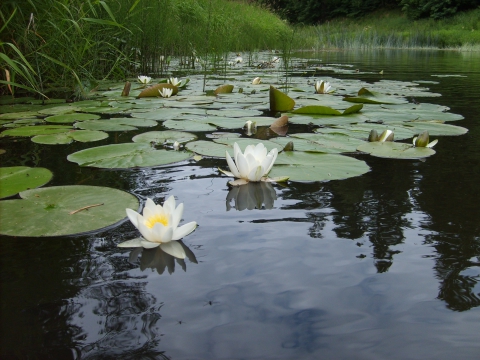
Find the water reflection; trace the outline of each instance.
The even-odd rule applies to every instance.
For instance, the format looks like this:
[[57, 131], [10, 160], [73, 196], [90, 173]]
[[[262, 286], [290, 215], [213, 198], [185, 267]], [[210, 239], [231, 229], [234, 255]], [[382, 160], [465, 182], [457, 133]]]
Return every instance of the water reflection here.
[[[142, 272], [148, 269], [156, 270], [159, 275], [163, 274], [167, 268], [168, 274], [172, 274], [175, 270], [175, 261], [186, 273], [186, 264], [184, 259], [176, 258], [173, 256], [162, 250], [161, 246], [153, 249], [145, 249], [141, 247], [136, 248], [130, 253], [129, 260], [132, 263], [136, 263], [140, 256], [140, 268]], [[190, 262], [198, 264], [195, 254], [181, 241], [174, 241], [174, 243], [182, 247], [182, 248]]]
[[[249, 182], [249, 183], [239, 186], [232, 187], [227, 195], [226, 202], [226, 210], [229, 211], [233, 208], [239, 211], [247, 209], [249, 210], [258, 209], [272, 209], [277, 196], [274, 188], [270, 183], [262, 182]], [[232, 199], [234, 203], [232, 207]]]

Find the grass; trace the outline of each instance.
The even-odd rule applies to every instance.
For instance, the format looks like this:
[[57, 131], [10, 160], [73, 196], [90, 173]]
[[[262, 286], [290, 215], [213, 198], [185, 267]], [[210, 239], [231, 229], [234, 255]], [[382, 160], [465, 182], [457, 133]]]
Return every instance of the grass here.
[[460, 13], [451, 18], [442, 20], [425, 19], [414, 21], [408, 19], [400, 11], [380, 11], [360, 19], [338, 19], [319, 26], [311, 27], [302, 27], [299, 31], [299, 36], [305, 44], [305, 48], [312, 48], [316, 50], [327, 49], [353, 49], [386, 48], [413, 49], [417, 48], [440, 49], [452, 49], [466, 51], [480, 51], [480, 8], [469, 12]]

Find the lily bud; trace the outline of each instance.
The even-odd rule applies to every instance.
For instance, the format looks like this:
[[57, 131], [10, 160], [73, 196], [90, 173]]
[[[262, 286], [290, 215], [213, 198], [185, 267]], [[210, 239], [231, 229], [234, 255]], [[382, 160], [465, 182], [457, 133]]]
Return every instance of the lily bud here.
[[429, 135], [428, 131], [423, 131], [418, 137], [414, 137], [413, 139], [413, 143], [415, 147], [425, 147], [432, 148], [438, 141], [439, 140], [435, 140], [429, 143]]
[[392, 142], [394, 139], [394, 133], [392, 130], [386, 129], [388, 130], [384, 130], [378, 138], [379, 143], [380, 142], [384, 142], [388, 141]]
[[371, 130], [369, 135], [368, 137], [368, 141], [370, 142], [374, 142], [378, 141], [379, 136], [378, 135], [377, 131], [373, 129], [374, 130]]

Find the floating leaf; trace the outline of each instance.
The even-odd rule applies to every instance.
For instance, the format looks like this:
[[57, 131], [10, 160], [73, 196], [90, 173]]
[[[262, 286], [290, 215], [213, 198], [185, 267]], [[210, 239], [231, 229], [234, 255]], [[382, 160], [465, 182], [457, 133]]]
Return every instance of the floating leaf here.
[[63, 114], [46, 117], [45, 120], [46, 121], [50, 123], [72, 123], [76, 121], [95, 120], [100, 118], [100, 115], [81, 113], [70, 113], [66, 114]]
[[0, 224], [0, 234], [14, 236], [42, 237], [47, 236], [61, 236], [77, 234], [100, 229], [115, 224], [126, 217], [125, 208], [137, 209], [140, 205], [136, 197], [126, 192], [106, 187], [75, 185], [77, 186], [56, 186], [24, 191], [20, 193], [21, 199], [0, 201], [0, 210], [2, 217]]
[[343, 114], [341, 112], [330, 107], [324, 106], [315, 105], [311, 105], [309, 106], [305, 106], [296, 110], [292, 111], [292, 113], [297, 114], [318, 115], [339, 115]]
[[178, 92], [178, 87], [168, 83], [161, 83], [149, 87], [142, 91], [137, 97], [137, 98], [150, 97], [159, 97], [160, 95], [159, 91], [162, 89], [166, 88], [168, 89], [172, 89], [172, 96], [177, 94]]
[[295, 105], [295, 101], [287, 95], [270, 85], [269, 95], [270, 101], [270, 112], [285, 112], [289, 111], [293, 109]]
[[358, 103], [381, 104], [403, 104], [408, 102], [404, 99], [399, 97], [395, 97], [386, 95], [376, 92], [371, 91], [365, 88], [361, 88], [358, 92], [358, 97], [345, 97], [343, 100], [345, 101]]
[[32, 138], [32, 141], [36, 143], [47, 144], [68, 144], [75, 140], [81, 142], [89, 142], [98, 141], [104, 139], [108, 137], [107, 133], [101, 131], [81, 130], [75, 130], [67, 132], [57, 134], [45, 135], [38, 135]]
[[280, 153], [268, 177], [288, 176], [290, 181], [324, 181], [348, 178], [361, 175], [371, 170], [365, 162], [348, 156], [334, 154], [312, 153], [297, 151], [289, 151]]
[[410, 144], [403, 143], [389, 142], [369, 142], [361, 145], [356, 149], [359, 151], [366, 152], [373, 156], [384, 158], [409, 159], [415, 159], [424, 158], [435, 154], [435, 151], [433, 149], [424, 147], [414, 147]]
[[[50, 181], [53, 176], [50, 170], [41, 167], [35, 168], [20, 166], [14, 167], [0, 167], [0, 198], [3, 198], [14, 195], [22, 191], [39, 187]], [[5, 219], [5, 217], [2, 213], [2, 223]]]
[[42, 135], [55, 134], [62, 133], [68, 130], [72, 129], [71, 126], [59, 125], [39, 125], [37, 126], [27, 126], [6, 130], [1, 133], [1, 136], [21, 136], [28, 137], [38, 135]]
[[136, 130], [137, 128], [133, 126], [129, 125], [125, 125], [111, 120], [115, 120], [113, 119], [109, 120], [90, 120], [79, 122], [74, 124], [75, 128], [87, 130], [108, 131], [123, 131]]
[[137, 143], [152, 143], [152, 142], [160, 144], [167, 143], [173, 143], [176, 141], [180, 143], [185, 143], [197, 139], [196, 135], [190, 133], [178, 131], [151, 131], [134, 136], [132, 140]]
[[185, 145], [185, 148], [191, 151], [204, 156], [224, 158], [226, 157], [226, 150], [233, 152], [233, 148], [228, 145], [217, 143], [210, 141], [200, 140], [198, 141], [190, 142]]
[[148, 144], [140, 143], [123, 143], [121, 144], [114, 144], [91, 148], [79, 151], [68, 156], [67, 159], [72, 162], [75, 162], [82, 166], [87, 166], [103, 168], [121, 168], [144, 167], [163, 165], [182, 161], [190, 158], [193, 154], [189, 152], [181, 151], [177, 151], [157, 150]]
[[417, 134], [424, 131], [428, 131], [430, 135], [437, 136], [447, 135], [450, 136], [455, 136], [462, 135], [468, 132], [468, 129], [463, 127], [435, 122], [421, 121], [416, 121], [412, 122], [408, 122], [403, 124], [405, 128], [409, 129], [413, 132]]

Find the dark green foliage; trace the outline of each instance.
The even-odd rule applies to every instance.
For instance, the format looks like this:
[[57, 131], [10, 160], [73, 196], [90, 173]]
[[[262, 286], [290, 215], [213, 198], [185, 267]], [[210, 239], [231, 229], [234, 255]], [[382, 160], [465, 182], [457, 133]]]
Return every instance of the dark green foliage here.
[[400, 4], [403, 10], [409, 18], [414, 19], [429, 17], [435, 19], [439, 19], [449, 17], [460, 11], [472, 9], [480, 5], [479, 0], [405, 0], [401, 0]]

